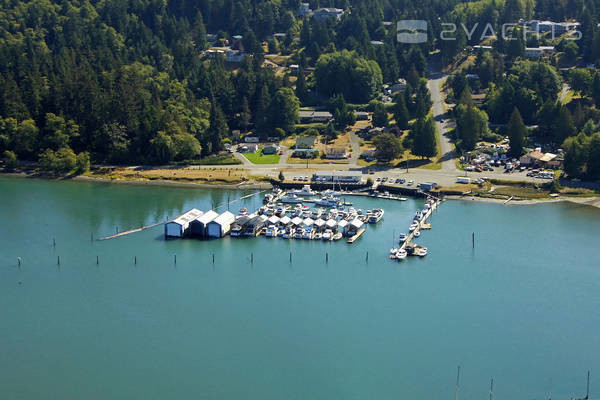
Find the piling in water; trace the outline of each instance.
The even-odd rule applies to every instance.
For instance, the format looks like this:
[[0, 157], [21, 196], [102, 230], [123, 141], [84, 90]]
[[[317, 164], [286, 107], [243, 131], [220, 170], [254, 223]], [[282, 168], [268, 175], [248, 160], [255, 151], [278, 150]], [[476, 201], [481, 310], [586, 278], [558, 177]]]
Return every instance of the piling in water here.
[[328, 252], [326, 252], [326, 257], [325, 258], [327, 264], [328, 262]]
[[60, 256], [57, 256], [57, 265], [60, 265]]
[[138, 264], [137, 263], [137, 256], [134, 256], [134, 265]]
[[290, 264], [292, 261], [292, 254], [290, 250], [289, 259]]
[[99, 265], [99, 256], [96, 256], [96, 264]]
[[178, 263], [177, 262], [177, 259], [175, 254], [174, 256], [174, 264]]
[[213, 252], [212, 257], [212, 262], [214, 266], [215, 260], [215, 256]]
[[251, 263], [253, 263], [253, 253], [251, 253]]

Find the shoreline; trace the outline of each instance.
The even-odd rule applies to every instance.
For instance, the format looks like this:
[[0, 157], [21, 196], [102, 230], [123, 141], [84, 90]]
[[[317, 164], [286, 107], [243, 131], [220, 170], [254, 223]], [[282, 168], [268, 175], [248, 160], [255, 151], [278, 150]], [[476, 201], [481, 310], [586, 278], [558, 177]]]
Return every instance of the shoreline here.
[[[176, 187], [211, 189], [240, 190], [256, 189], [263, 190], [267, 190], [273, 187], [270, 183], [262, 182], [244, 183], [236, 184], [183, 182], [159, 179], [153, 180], [115, 179], [85, 176], [81, 175], [72, 177], [61, 177], [37, 176], [24, 172], [10, 172], [0, 171], [0, 176], [5, 176], [19, 178], [30, 178], [61, 181], [70, 181], [91, 182], [126, 185]], [[530, 199], [524, 198], [514, 199], [507, 203], [505, 199], [475, 196], [447, 195], [443, 197], [448, 200], [469, 202], [474, 201], [486, 203], [491, 203], [507, 205], [529, 205], [558, 203], [563, 202], [594, 207], [600, 209], [600, 197], [563, 197], [543, 199]]]
[[507, 199], [503, 199], [475, 196], [468, 196], [448, 195], [443, 197], [448, 200], [470, 202], [472, 201], [486, 203], [492, 203], [510, 206], [547, 204], [556, 203], [569, 203], [588, 206], [598, 208], [600, 209], [600, 198], [596, 197], [563, 197], [544, 199], [514, 199], [507, 203], [505, 203]]

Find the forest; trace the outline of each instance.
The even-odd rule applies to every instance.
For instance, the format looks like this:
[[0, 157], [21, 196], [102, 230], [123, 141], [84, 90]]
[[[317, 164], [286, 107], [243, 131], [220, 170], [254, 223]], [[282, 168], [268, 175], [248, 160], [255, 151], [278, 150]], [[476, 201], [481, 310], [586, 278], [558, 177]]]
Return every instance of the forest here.
[[[456, 100], [463, 104], [457, 109], [458, 139], [465, 148], [487, 134], [487, 123], [507, 123], [515, 108], [527, 125], [539, 125], [540, 135], [557, 143], [594, 129], [600, 120], [594, 101], [600, 98], [600, 77], [595, 69], [578, 72], [581, 65], [594, 64], [600, 57], [600, 0], [481, 0], [468, 2], [456, 0], [310, 0], [309, 8], [336, 7], [345, 11], [341, 17], [321, 20], [298, 15], [301, 1], [213, 0], [0, 0], [0, 152], [22, 160], [84, 168], [86, 164], [158, 164], [197, 159], [219, 153], [240, 134], [251, 131], [263, 138], [291, 135], [297, 131], [299, 106], [307, 105], [329, 106], [338, 102], [336, 128], [343, 129], [348, 104], [369, 104], [381, 92], [382, 84], [404, 79], [409, 83], [403, 97], [387, 110], [404, 130], [411, 119], [411, 140], [422, 141], [422, 135], [431, 136], [427, 113], [430, 103], [424, 81], [429, 55], [440, 50], [444, 64], [460, 58], [466, 47], [478, 44], [459, 30], [456, 41], [432, 40], [417, 46], [397, 42], [395, 22], [402, 19], [423, 19], [429, 22], [431, 38], [439, 38], [440, 22], [491, 23], [495, 26], [525, 18], [580, 21], [583, 38], [575, 45], [560, 42], [561, 59], [554, 62], [522, 61], [523, 48], [534, 43], [496, 41], [493, 51], [478, 55], [474, 65], [454, 75], [450, 82]], [[238, 36], [247, 57], [233, 67], [221, 56], [206, 56], [211, 41], [222, 44], [232, 42]], [[556, 101], [563, 81], [569, 82], [587, 101], [572, 110]], [[265, 65], [265, 54], [276, 54], [299, 66], [299, 73], [278, 73]], [[471, 90], [488, 90], [485, 105], [475, 107], [469, 99]], [[475, 88], [464, 76], [475, 71], [481, 79]], [[584, 164], [571, 171], [584, 173], [590, 154], [587, 146]], [[572, 147], [592, 141], [572, 139]], [[574, 72], [558, 73], [566, 64]]]

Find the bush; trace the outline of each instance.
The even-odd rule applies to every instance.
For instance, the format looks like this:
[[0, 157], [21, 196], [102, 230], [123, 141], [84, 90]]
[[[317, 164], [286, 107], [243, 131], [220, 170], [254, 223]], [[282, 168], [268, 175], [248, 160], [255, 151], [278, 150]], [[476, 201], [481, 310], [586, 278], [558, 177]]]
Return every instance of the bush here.
[[366, 182], [368, 186], [372, 186], [373, 184], [373, 179], [370, 177], [368, 177]]
[[282, 171], [280, 171], [279, 174], [278, 178], [280, 181], [284, 181], [285, 177], [284, 179], [284, 175]]
[[77, 158], [74, 152], [69, 148], [62, 148], [55, 152], [50, 149], [45, 150], [39, 157], [40, 166], [45, 170], [60, 173], [65, 173], [73, 170], [77, 164]]
[[19, 166], [19, 162], [18, 161], [17, 156], [14, 152], [6, 150], [3, 155], [4, 159], [5, 167], [10, 170], [12, 170], [18, 167]]
[[80, 152], [76, 157], [76, 164], [77, 172], [80, 173], [88, 172], [90, 169], [90, 156], [88, 152]]

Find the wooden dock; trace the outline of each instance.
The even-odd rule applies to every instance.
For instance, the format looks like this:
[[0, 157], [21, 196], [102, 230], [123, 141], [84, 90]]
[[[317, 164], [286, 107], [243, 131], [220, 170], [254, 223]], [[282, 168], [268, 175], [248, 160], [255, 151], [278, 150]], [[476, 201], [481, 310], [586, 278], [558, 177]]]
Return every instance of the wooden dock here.
[[365, 228], [360, 228], [358, 232], [347, 240], [347, 243], [353, 243], [359, 238], [363, 235], [366, 230]]
[[402, 244], [400, 248], [404, 250], [407, 245], [413, 241], [415, 233], [423, 229], [431, 229], [431, 224], [427, 223], [427, 221], [431, 216], [441, 202], [441, 200], [437, 199], [436, 200], [428, 211], [419, 223], [416, 229], [411, 232], [408, 237]]

